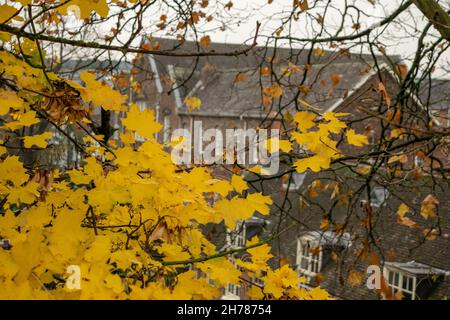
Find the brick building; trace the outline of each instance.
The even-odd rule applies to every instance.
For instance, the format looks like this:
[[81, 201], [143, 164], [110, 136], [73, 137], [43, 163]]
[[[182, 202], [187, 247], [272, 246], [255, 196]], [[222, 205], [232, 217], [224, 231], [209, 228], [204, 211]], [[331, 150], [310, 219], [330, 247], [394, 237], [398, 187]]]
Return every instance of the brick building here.
[[[358, 191], [368, 187], [350, 170], [341, 172], [341, 183], [335, 195], [324, 186], [332, 173], [292, 173], [288, 181], [280, 179], [252, 183], [254, 188], [272, 196], [275, 204], [269, 217], [256, 215], [235, 230], [226, 230], [223, 225], [206, 227], [205, 231], [219, 248], [245, 245], [245, 241], [255, 235], [262, 237], [284, 227], [288, 220], [300, 222], [284, 233], [273, 244], [274, 258], [271, 262], [275, 267], [287, 262], [308, 279], [308, 285], [320, 284], [338, 299], [380, 299], [378, 291], [368, 289], [365, 283], [367, 266], [372, 263], [369, 258], [361, 259], [365, 247], [364, 229], [361, 225], [367, 217], [369, 209], [376, 218], [373, 228], [374, 242], [377, 246], [377, 262], [391, 288], [395, 291], [401, 290], [405, 299], [444, 299], [450, 296], [450, 246], [449, 185], [444, 179], [427, 176], [426, 169], [434, 164], [420, 162], [420, 158], [412, 156], [399, 165], [413, 169], [420, 167], [424, 170], [422, 179], [407, 179], [387, 188], [378, 186], [376, 181], [370, 183], [370, 195]], [[286, 111], [294, 111], [299, 99], [323, 110], [350, 113], [346, 119], [356, 131], [368, 133], [371, 144], [362, 151], [368, 151], [381, 135], [387, 135], [377, 117], [367, 117], [367, 111], [380, 114], [386, 111], [386, 98], [395, 96], [402, 89], [399, 83], [399, 75], [392, 71], [400, 61], [398, 57], [377, 57], [376, 64], [371, 55], [351, 54], [346, 51], [326, 52], [316, 55], [304, 50], [256, 47], [245, 55], [190, 58], [144, 55], [134, 67], [135, 76], [142, 89], [140, 93], [129, 98], [142, 108], [152, 108], [163, 128], [156, 138], [163, 143], [168, 142], [174, 129], [184, 128], [192, 132], [195, 121], [201, 121], [203, 130], [213, 128], [223, 131], [235, 128], [282, 128], [279, 120]], [[433, 80], [433, 85], [415, 94], [407, 93], [405, 102], [415, 114], [420, 114], [442, 128], [448, 128], [448, 115], [450, 96], [449, 81]], [[410, 218], [416, 223], [426, 224], [430, 230], [439, 230], [439, 234], [427, 241], [420, 230], [407, 227], [398, 223], [396, 211], [401, 202], [412, 204], [414, 213], [420, 211], [420, 203], [428, 194], [433, 194], [439, 202], [439, 214], [434, 219], [425, 220], [417, 213]], [[267, 68], [281, 70], [290, 63], [302, 68], [298, 74], [294, 72], [283, 80], [283, 96], [266, 106], [262, 97], [262, 88], [271, 85], [272, 75], [260, 76], [260, 70]], [[163, 39], [153, 39], [162, 50], [193, 51], [195, 43]], [[240, 286], [228, 285], [223, 294], [224, 299], [246, 298], [245, 292], [250, 285], [244, 281]], [[226, 52], [242, 49], [242, 45], [211, 44], [210, 50]], [[186, 96], [197, 96], [202, 102], [200, 108], [190, 111], [184, 103]], [[448, 150], [441, 149], [435, 151], [447, 169], [450, 161]], [[343, 226], [341, 230], [320, 228], [325, 217], [332, 219], [334, 226]], [[363, 277], [359, 284], [349, 284], [350, 272]], [[229, 175], [231, 167], [224, 166], [215, 173], [224, 176]], [[343, 146], [344, 154], [354, 154], [358, 150]], [[112, 122], [120, 133], [119, 118], [114, 118]], [[350, 203], [345, 203], [348, 193], [354, 193]], [[257, 175], [247, 174], [246, 178], [251, 181]], [[373, 160], [369, 156], [365, 163], [370, 166]], [[311, 192], [315, 188], [322, 188], [321, 193]], [[261, 279], [249, 279], [256, 283], [261, 283]], [[337, 206], [340, 201], [345, 204]]]

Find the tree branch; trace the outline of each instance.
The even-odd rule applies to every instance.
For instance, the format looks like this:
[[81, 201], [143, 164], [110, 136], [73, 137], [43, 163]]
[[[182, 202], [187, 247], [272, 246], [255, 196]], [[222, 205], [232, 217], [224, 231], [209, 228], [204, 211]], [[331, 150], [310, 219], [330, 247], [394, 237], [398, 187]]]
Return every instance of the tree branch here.
[[437, 30], [446, 40], [450, 41], [450, 16], [436, 1], [432, 0], [413, 0], [413, 2], [418, 8], [430, 21]]

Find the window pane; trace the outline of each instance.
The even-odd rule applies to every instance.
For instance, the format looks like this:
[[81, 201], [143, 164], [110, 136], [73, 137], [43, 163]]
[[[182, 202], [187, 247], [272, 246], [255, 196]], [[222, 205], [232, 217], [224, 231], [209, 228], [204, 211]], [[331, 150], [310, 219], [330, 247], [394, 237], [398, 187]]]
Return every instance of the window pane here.
[[389, 271], [388, 276], [388, 283], [393, 284], [394, 273], [391, 271]]
[[304, 257], [302, 257], [301, 262], [301, 268], [304, 269], [308, 269], [309, 260]]
[[394, 274], [394, 280], [393, 284], [397, 286], [399, 285], [399, 274], [400, 273], [396, 272]]

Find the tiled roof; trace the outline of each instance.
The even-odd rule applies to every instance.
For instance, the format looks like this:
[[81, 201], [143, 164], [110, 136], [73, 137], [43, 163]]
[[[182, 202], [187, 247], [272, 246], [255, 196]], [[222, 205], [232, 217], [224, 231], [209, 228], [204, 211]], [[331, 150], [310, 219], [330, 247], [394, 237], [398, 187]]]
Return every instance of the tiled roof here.
[[[293, 49], [289, 48], [255, 47], [247, 55], [196, 58], [155, 56], [157, 66], [161, 73], [170, 65], [174, 68], [179, 88], [183, 97], [190, 94], [197, 96], [202, 100], [202, 107], [188, 114], [200, 116], [221, 116], [265, 118], [269, 110], [262, 106], [262, 88], [270, 86], [274, 83], [270, 76], [260, 76], [259, 68], [263, 66], [271, 66], [266, 57], [275, 57], [273, 66], [280, 75], [280, 70], [291, 63], [301, 68], [301, 72], [292, 71], [290, 76], [285, 76], [280, 80], [284, 91], [281, 100], [274, 99], [275, 106], [274, 110], [278, 110], [280, 106], [292, 105], [298, 92], [298, 85], [311, 86], [308, 94], [302, 94], [298, 97], [313, 105], [325, 110], [340, 102], [360, 83], [368, 80], [373, 64], [373, 56], [365, 54], [351, 54], [345, 51], [325, 51], [323, 56], [318, 57], [306, 50]], [[187, 41], [180, 45], [177, 41], [166, 39], [153, 39], [161, 44], [159, 50], [177, 50], [177, 52], [190, 52], [204, 49], [195, 48], [195, 43]], [[227, 52], [244, 49], [245, 45], [212, 43], [208, 51]], [[177, 111], [183, 114], [188, 113], [187, 108], [183, 105]], [[239, 81], [235, 81], [237, 73], [241, 73], [246, 76]], [[399, 56], [389, 57], [394, 61], [399, 61]], [[379, 55], [381, 65], [385, 59]], [[308, 70], [306, 78], [302, 70]]]

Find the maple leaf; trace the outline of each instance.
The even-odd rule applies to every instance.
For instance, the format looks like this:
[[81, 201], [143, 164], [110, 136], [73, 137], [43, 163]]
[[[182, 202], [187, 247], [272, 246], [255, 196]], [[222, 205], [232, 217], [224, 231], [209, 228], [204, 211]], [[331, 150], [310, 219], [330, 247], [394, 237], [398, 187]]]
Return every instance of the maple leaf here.
[[298, 129], [299, 127], [300, 131], [305, 132], [309, 129], [315, 126], [314, 120], [317, 116], [313, 113], [305, 111], [300, 111], [295, 114], [294, 119], [298, 124]]
[[361, 146], [360, 147], [368, 144], [368, 141], [367, 136], [360, 134], [356, 134], [356, 132], [352, 129], [348, 129], [346, 132], [347, 140], [349, 144], [357, 146]]
[[23, 18], [19, 16], [14, 17], [14, 15], [16, 14], [18, 10], [14, 7], [6, 4], [2, 4], [1, 6], [0, 4], [0, 22], [3, 23], [7, 21], [9, 19], [13, 18], [13, 16], [15, 20], [23, 20]]
[[289, 140], [281, 140], [277, 137], [274, 138], [271, 138], [264, 141], [263, 147], [270, 153], [279, 152], [279, 150], [283, 151], [284, 152], [288, 152], [292, 150], [292, 146]]
[[152, 139], [154, 134], [159, 131], [162, 127], [159, 123], [155, 122], [153, 110], [147, 109], [140, 111], [138, 105], [132, 104], [129, 111], [127, 113], [127, 118], [122, 119], [122, 123], [130, 130], [137, 132], [141, 136], [148, 139]]
[[10, 109], [14, 109], [17, 110], [23, 108], [24, 104], [24, 101], [19, 97], [18, 97], [16, 93], [12, 91], [8, 91], [0, 89], [0, 116], [6, 115], [9, 111]]
[[35, 182], [30, 182], [23, 186], [17, 186], [13, 189], [11, 191], [8, 197], [8, 202], [11, 204], [29, 204], [34, 202], [39, 195], [38, 189], [39, 185]]
[[[238, 265], [248, 270], [255, 272], [264, 271], [268, 269], [268, 265], [267, 264], [268, 260], [274, 256], [270, 253], [271, 249], [267, 244], [265, 244], [246, 250], [251, 256], [251, 262], [243, 261], [237, 261]], [[256, 236], [246, 242], [246, 246], [251, 246], [259, 243], [260, 239]]]
[[237, 175], [233, 175], [231, 179], [231, 184], [234, 190], [239, 193], [242, 193], [243, 191], [248, 189], [247, 183], [242, 177]]
[[36, 112], [34, 111], [29, 111], [24, 113], [16, 115], [17, 119], [13, 121], [5, 123], [6, 127], [12, 130], [16, 130], [23, 127], [28, 127], [39, 122], [39, 120], [36, 116]]
[[264, 288], [264, 292], [272, 295], [276, 299], [280, 299], [284, 295], [286, 290], [290, 288], [297, 288], [299, 284], [300, 280], [298, 274], [287, 265], [285, 265], [275, 271], [269, 270], [266, 276], [262, 278], [265, 284]]
[[51, 132], [44, 132], [44, 133], [37, 135], [24, 137], [24, 147], [26, 148], [30, 148], [34, 146], [41, 148], [45, 148], [46, 147], [48, 143], [46, 140], [51, 138], [54, 134]]
[[16, 186], [20, 186], [30, 178], [26, 173], [25, 169], [24, 169], [22, 164], [17, 156], [10, 156], [3, 161], [0, 165], [0, 180], [4, 185], [8, 181], [12, 182]]
[[296, 169], [297, 172], [301, 173], [305, 172], [308, 168], [312, 170], [314, 172], [318, 172], [322, 169], [328, 169], [330, 166], [330, 158], [324, 157], [320, 155], [314, 155], [314, 156], [297, 160], [293, 165]]
[[158, 248], [158, 252], [164, 255], [163, 261], [180, 261], [187, 260], [191, 258], [191, 255], [187, 252], [182, 249], [179, 245], [175, 244], [164, 243]]
[[96, 12], [103, 18], [107, 18], [109, 11], [109, 7], [106, 0], [84, 1], [86, 0], [71, 0], [70, 2], [61, 6], [57, 9], [61, 14], [66, 15], [68, 14], [68, 9], [75, 11], [75, 15], [80, 19], [88, 19], [92, 11]]
[[87, 71], [83, 71], [80, 75], [80, 79], [86, 84], [86, 88], [80, 89], [82, 98], [86, 101], [91, 102], [96, 105], [101, 107], [106, 110], [118, 111], [124, 111], [127, 109], [122, 105], [127, 101], [127, 96], [123, 95], [119, 92], [113, 89], [108, 85], [96, 80], [95, 74]]
[[91, 263], [106, 262], [108, 258], [109, 258], [111, 254], [110, 249], [111, 251], [111, 239], [106, 235], [98, 235], [95, 239], [91, 245], [86, 251], [84, 255], [85, 260]]
[[184, 102], [188, 108], [189, 111], [192, 111], [199, 108], [201, 105], [202, 101], [197, 97], [191, 96], [187, 96], [184, 101]]
[[238, 284], [241, 273], [227, 258], [219, 258], [217, 259], [213, 259], [197, 264], [197, 267], [204, 272], [209, 275], [210, 279], [222, 286], [227, 286], [229, 283], [234, 284]]
[[274, 202], [272, 200], [269, 196], [265, 196], [261, 193], [254, 193], [248, 195], [246, 200], [247, 200], [249, 207], [260, 213], [264, 215], [266, 215], [269, 213], [270, 209], [268, 205], [270, 205]]
[[339, 114], [331, 112], [327, 112], [323, 114], [323, 118], [328, 121], [330, 121], [326, 124], [319, 125], [323, 128], [327, 129], [329, 132], [334, 133], [339, 133], [341, 129], [348, 127], [345, 123], [338, 119], [338, 117], [349, 115], [344, 113], [343, 114]]

